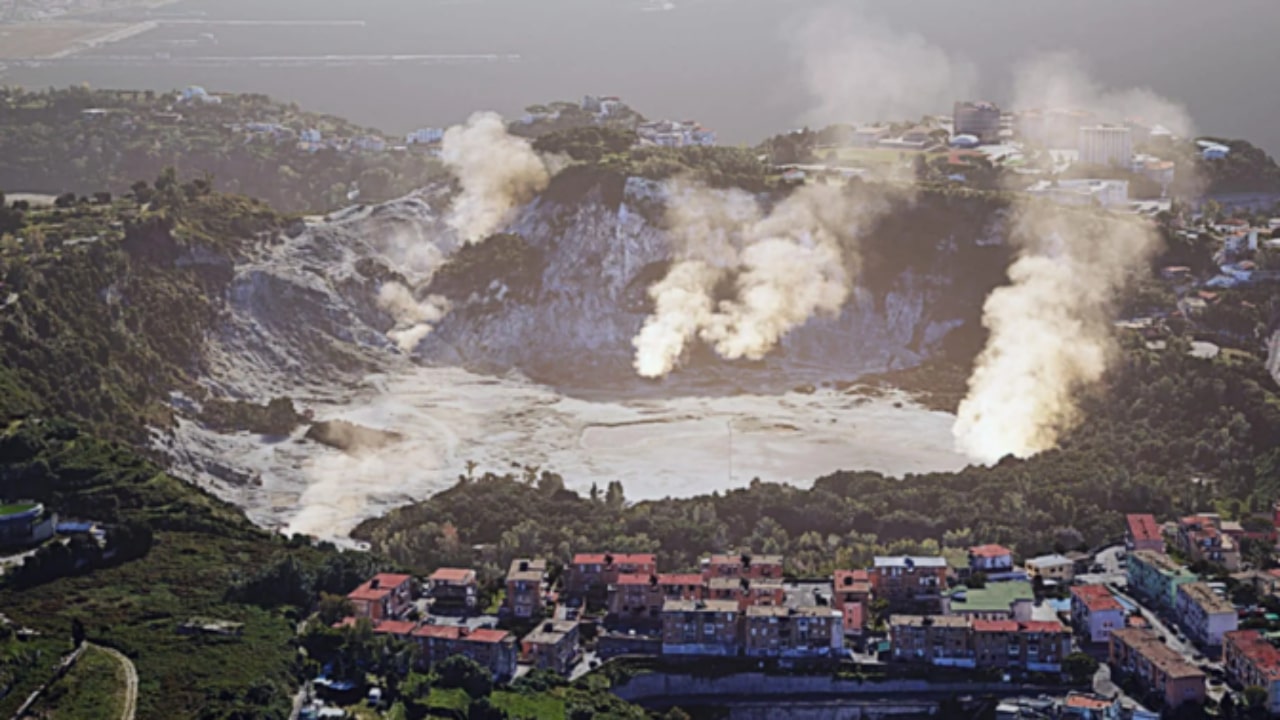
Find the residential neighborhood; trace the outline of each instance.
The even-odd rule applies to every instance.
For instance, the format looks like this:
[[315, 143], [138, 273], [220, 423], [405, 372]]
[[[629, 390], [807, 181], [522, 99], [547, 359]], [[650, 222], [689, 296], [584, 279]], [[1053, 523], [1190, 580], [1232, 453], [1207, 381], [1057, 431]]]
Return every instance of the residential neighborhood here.
[[[1244, 563], [1221, 552], [1242, 536], [1240, 526], [1209, 512], [1159, 522], [1152, 514], [1126, 514], [1123, 533], [1113, 544], [1087, 552], [1059, 552], [1018, 559], [1013, 550], [991, 543], [969, 547], [960, 566], [941, 556], [879, 556], [867, 567], [838, 570], [829, 578], [790, 577], [784, 557], [742, 551], [707, 555], [693, 568], [662, 568], [653, 553], [578, 552], [561, 568], [546, 558], [514, 558], [504, 577], [492, 581], [467, 568], [439, 568], [421, 579], [402, 574], [378, 574], [347, 595], [353, 614], [335, 625], [346, 628], [368, 621], [374, 633], [398, 637], [418, 648], [418, 662], [428, 668], [453, 655], [463, 655], [487, 669], [496, 680], [509, 680], [536, 669], [574, 678], [613, 658], [654, 657], [677, 666], [700, 658], [753, 659], [807, 672], [849, 663], [907, 671], [913, 667], [945, 669], [979, 684], [992, 676], [1064, 685], [1054, 704], [1068, 717], [1151, 717], [1261, 687], [1273, 712], [1280, 709], [1280, 634], [1256, 627], [1280, 627], [1280, 617], [1261, 619], [1256, 606], [1241, 601], [1271, 595], [1280, 583], [1280, 571], [1239, 571]], [[1032, 700], [1009, 699], [1001, 717], [1031, 717]], [[1253, 535], [1275, 544], [1275, 524]]]

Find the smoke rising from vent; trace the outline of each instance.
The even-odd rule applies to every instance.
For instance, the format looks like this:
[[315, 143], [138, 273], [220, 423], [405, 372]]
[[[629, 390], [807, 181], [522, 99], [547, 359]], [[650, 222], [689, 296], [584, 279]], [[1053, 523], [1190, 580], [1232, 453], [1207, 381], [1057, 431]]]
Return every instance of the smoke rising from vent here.
[[509, 134], [501, 116], [491, 112], [481, 112], [472, 115], [464, 125], [451, 127], [445, 133], [442, 145], [442, 159], [458, 179], [462, 192], [455, 198], [447, 221], [465, 243], [477, 242], [497, 231], [518, 207], [532, 200], [535, 194], [547, 186], [551, 173], [546, 162], [532, 148], [528, 141]]
[[[1160, 96], [1148, 88], [1107, 89], [1088, 76], [1083, 59], [1072, 53], [1052, 53], [1037, 57], [1018, 67], [1015, 73], [1013, 92], [1014, 109], [1064, 109], [1085, 111], [1091, 115], [1094, 122], [1116, 122], [1134, 120], [1150, 126], [1159, 124], [1183, 138], [1194, 134], [1194, 126], [1184, 106]], [[1070, 134], [1057, 140], [1064, 146], [1073, 148], [1077, 138]]]
[[[641, 376], [656, 378], [668, 374], [680, 363], [690, 341], [698, 337], [726, 359], [762, 359], [786, 334], [816, 315], [838, 315], [849, 294], [860, 262], [854, 238], [860, 221], [875, 211], [878, 203], [856, 199], [844, 190], [826, 186], [801, 187], [767, 213], [747, 194], [738, 190], [718, 191], [685, 186], [672, 189], [667, 215], [677, 257], [666, 276], [648, 290], [656, 308], [633, 341], [636, 348], [634, 367]], [[715, 301], [716, 288], [731, 278], [732, 297]]]
[[976, 68], [966, 60], [952, 57], [917, 34], [897, 31], [851, 10], [829, 8], [812, 15], [796, 34], [798, 55], [808, 89], [817, 102], [804, 119], [816, 125], [844, 122], [898, 121], [916, 119], [927, 114], [947, 114], [954, 100], [971, 96], [977, 77]]
[[417, 299], [411, 289], [401, 283], [392, 281], [384, 283], [379, 290], [378, 307], [389, 313], [395, 320], [395, 327], [386, 334], [405, 352], [410, 352], [434, 329], [434, 324], [443, 319], [450, 309], [447, 298], [437, 295], [431, 295], [421, 300]]
[[1086, 215], [1084, 211], [1026, 204], [1018, 210], [1012, 240], [1021, 252], [1009, 270], [1011, 285], [995, 289], [985, 301], [983, 322], [991, 334], [969, 380], [969, 393], [960, 405], [954, 429], [958, 449], [977, 460], [992, 463], [1009, 454], [1025, 458], [1056, 446], [1061, 434], [1079, 422], [1078, 392], [1101, 378], [1118, 354], [1112, 321], [1116, 299], [1128, 277], [1146, 263], [1158, 247], [1158, 236], [1144, 221]]

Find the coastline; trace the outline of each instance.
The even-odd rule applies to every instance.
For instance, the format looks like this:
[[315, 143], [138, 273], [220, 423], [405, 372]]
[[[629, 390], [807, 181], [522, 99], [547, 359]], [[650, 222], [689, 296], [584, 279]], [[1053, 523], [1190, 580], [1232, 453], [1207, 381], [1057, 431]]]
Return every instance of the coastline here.
[[79, 11], [72, 10], [54, 17], [31, 19], [0, 19], [0, 60], [45, 60], [66, 58], [101, 46], [123, 41], [156, 29], [160, 23], [151, 19], [115, 20], [107, 19], [114, 13], [147, 12], [176, 4], [181, 0], [134, 0], [113, 7]]

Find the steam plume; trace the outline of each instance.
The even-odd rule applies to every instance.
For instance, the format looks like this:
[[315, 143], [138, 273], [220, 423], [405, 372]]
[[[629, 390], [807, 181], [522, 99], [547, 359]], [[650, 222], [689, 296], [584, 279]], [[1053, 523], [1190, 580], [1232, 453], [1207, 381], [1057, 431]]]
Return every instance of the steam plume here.
[[[1016, 68], [1013, 92], [1015, 107], [1019, 109], [1068, 109], [1088, 111], [1100, 122], [1117, 122], [1132, 119], [1163, 126], [1178, 135], [1185, 137], [1194, 134], [1193, 124], [1187, 111], [1182, 105], [1164, 98], [1147, 88], [1109, 89], [1100, 85], [1087, 74], [1083, 59], [1072, 53], [1051, 53], [1035, 58]], [[1063, 146], [1074, 147], [1077, 139], [1073, 136], [1058, 139]]]
[[[858, 220], [873, 208], [873, 204], [858, 204], [844, 191], [826, 186], [802, 187], [765, 215], [751, 196], [738, 190], [713, 192], [702, 187], [682, 188], [672, 194], [667, 215], [678, 257], [665, 278], [649, 288], [656, 307], [633, 342], [636, 348], [635, 369], [644, 377], [662, 377], [676, 368], [690, 341], [697, 337], [708, 343], [725, 359], [762, 359], [789, 332], [817, 314], [837, 315], [848, 297], [859, 262], [853, 239]], [[733, 297], [715, 302], [716, 288], [733, 274]]]
[[952, 57], [917, 34], [899, 32], [850, 10], [830, 8], [813, 14], [796, 34], [798, 54], [807, 87], [817, 103], [805, 120], [818, 125], [839, 122], [862, 122], [916, 118], [950, 107], [955, 99], [971, 96], [977, 76], [972, 63]]
[[958, 448], [978, 461], [993, 462], [1008, 454], [1025, 458], [1055, 446], [1061, 434], [1080, 421], [1076, 396], [1083, 387], [1099, 381], [1117, 353], [1111, 320], [1116, 299], [1128, 276], [1148, 260], [1159, 244], [1156, 234], [1143, 221], [1104, 217], [1028, 204], [1021, 209], [1012, 240], [1021, 245], [1020, 255], [1008, 271], [1012, 284], [992, 291], [984, 306], [983, 324], [990, 330], [990, 340], [978, 359], [954, 427]]
[[508, 134], [501, 116], [490, 112], [480, 112], [472, 115], [464, 125], [449, 128], [444, 135], [442, 146], [443, 161], [458, 178], [462, 191], [455, 199], [448, 220], [464, 242], [476, 242], [490, 235], [508, 221], [514, 210], [531, 199], [549, 183], [550, 173], [546, 164], [525, 140]]
[[395, 318], [395, 327], [386, 334], [405, 352], [410, 352], [434, 329], [434, 324], [439, 322], [449, 312], [449, 304], [446, 298], [436, 295], [431, 295], [422, 300], [417, 299], [412, 290], [399, 282], [386, 282], [380, 288], [378, 298], [378, 306]]

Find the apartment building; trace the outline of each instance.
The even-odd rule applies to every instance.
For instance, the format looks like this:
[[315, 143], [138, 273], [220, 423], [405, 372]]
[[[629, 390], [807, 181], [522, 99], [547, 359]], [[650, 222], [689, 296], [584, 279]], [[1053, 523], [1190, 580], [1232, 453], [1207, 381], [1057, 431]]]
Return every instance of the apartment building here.
[[1013, 572], [1013, 555], [1011, 550], [1002, 546], [993, 544], [970, 547], [968, 551], [969, 568], [971, 572], [980, 572], [989, 576]]
[[1147, 550], [1138, 550], [1129, 554], [1126, 573], [1129, 590], [1141, 598], [1156, 604], [1163, 609], [1172, 610], [1176, 608], [1177, 597], [1176, 593], [1178, 585], [1190, 582], [1194, 582], [1198, 579], [1196, 575], [1164, 554]]
[[662, 653], [668, 655], [736, 656], [740, 646], [739, 613], [738, 602], [731, 600], [669, 600], [665, 601], [661, 615], [662, 623]]
[[943, 557], [878, 556], [874, 558], [874, 563], [869, 575], [873, 592], [876, 598], [886, 600], [892, 611], [934, 613], [942, 612], [942, 593], [946, 589], [947, 563]]
[[795, 608], [756, 605], [747, 608], [743, 616], [743, 629], [742, 636], [744, 655], [751, 657], [806, 659], [837, 658], [843, 655], [844, 637], [841, 612], [828, 607], [811, 607]]
[[518, 618], [529, 618], [541, 615], [545, 609], [544, 597], [547, 567], [547, 561], [543, 559], [513, 559], [505, 579], [506, 593], [503, 601], [506, 612]]
[[1205, 699], [1205, 675], [1175, 651], [1168, 647], [1155, 631], [1145, 628], [1124, 628], [1112, 631], [1110, 637], [1109, 660], [1113, 672], [1133, 677], [1147, 690], [1160, 696], [1168, 709], [1175, 709], [1185, 704], [1203, 704]]
[[575, 555], [566, 572], [564, 586], [566, 595], [571, 598], [582, 599], [590, 595], [597, 601], [603, 602], [609, 586], [615, 583], [621, 574], [655, 574], [657, 570], [655, 555], [645, 554], [583, 553]]
[[861, 635], [865, 627], [869, 604], [872, 597], [872, 589], [869, 572], [865, 570], [837, 570], [834, 575], [832, 606], [842, 612], [845, 635]]
[[540, 669], [548, 669], [562, 675], [568, 675], [580, 658], [580, 634], [578, 622], [565, 620], [546, 620], [520, 641], [520, 660]]
[[1193, 641], [1205, 647], [1217, 647], [1222, 645], [1224, 634], [1236, 630], [1238, 626], [1238, 615], [1233, 605], [1215, 592], [1206, 582], [1190, 582], [1178, 585], [1175, 612], [1179, 623]]
[[475, 611], [478, 600], [477, 574], [474, 570], [462, 568], [439, 568], [427, 578], [428, 596], [431, 600], [432, 613], [466, 613]]
[[1202, 561], [1222, 566], [1229, 571], [1239, 570], [1241, 561], [1239, 545], [1236, 539], [1223, 529], [1223, 524], [1218, 516], [1210, 514], [1200, 514], [1179, 518], [1176, 539], [1176, 544], [1183, 554], [1193, 562]]
[[783, 576], [783, 557], [779, 555], [763, 555], [755, 556], [745, 553], [737, 555], [713, 555], [701, 561], [703, 579], [707, 581], [718, 578], [776, 579], [781, 580]]
[[1131, 552], [1137, 550], [1144, 550], [1161, 553], [1165, 553], [1165, 544], [1161, 529], [1152, 514], [1128, 514], [1126, 518], [1126, 525], [1125, 546]]
[[1080, 585], [1071, 587], [1071, 612], [1072, 624], [1084, 638], [1093, 643], [1107, 643], [1112, 630], [1126, 627], [1126, 610], [1104, 585]]
[[1224, 634], [1222, 664], [1230, 678], [1243, 687], [1256, 686], [1267, 690], [1267, 710], [1271, 716], [1280, 715], [1280, 651], [1258, 630], [1238, 630]]
[[666, 596], [656, 574], [621, 574], [609, 588], [607, 624], [628, 627], [651, 625], [656, 626], [660, 621], [660, 617]]
[[714, 577], [705, 582], [704, 591], [705, 597], [713, 600], [732, 601], [737, 603], [740, 611], [744, 611], [747, 607], [755, 605], [773, 606], [782, 605], [786, 598], [785, 588], [782, 579], [756, 579], [720, 577]]
[[1133, 152], [1131, 129], [1123, 125], [1103, 125], [1082, 126], [1079, 131], [1079, 161], [1083, 164], [1113, 166], [1128, 169], [1131, 163]]
[[891, 649], [891, 656], [894, 661], [921, 663], [938, 666], [972, 668], [976, 667], [976, 657], [971, 623], [967, 618], [947, 616], [892, 615], [889, 622]]
[[399, 618], [409, 610], [414, 598], [412, 578], [408, 575], [384, 573], [379, 573], [347, 595], [354, 608], [355, 615], [377, 621]]
[[1029, 577], [1033, 579], [1038, 577], [1045, 581], [1054, 581], [1061, 584], [1070, 583], [1074, 578], [1074, 571], [1075, 565], [1073, 560], [1061, 554], [1051, 554], [1028, 559], [1025, 563], [1025, 569]]
[[998, 141], [1001, 128], [1001, 110], [993, 103], [982, 101], [956, 101], [953, 108], [953, 127], [955, 135], [972, 135], [978, 138], [982, 143], [994, 143]]
[[490, 670], [497, 681], [504, 681], [513, 677], [516, 669], [518, 651], [515, 637], [506, 631], [494, 629], [473, 629], [463, 626], [422, 625], [412, 631], [411, 638], [417, 642], [422, 651], [421, 656], [426, 664], [433, 666], [454, 655], [464, 655]]
[[1062, 662], [1071, 652], [1071, 630], [1056, 621], [1036, 621], [992, 620], [974, 619], [971, 625], [976, 667], [1017, 668], [1040, 672], [1060, 672]]
[[674, 599], [701, 599], [704, 595], [703, 577], [699, 574], [691, 573], [687, 574], [658, 574], [658, 583], [661, 588], [665, 598]]

